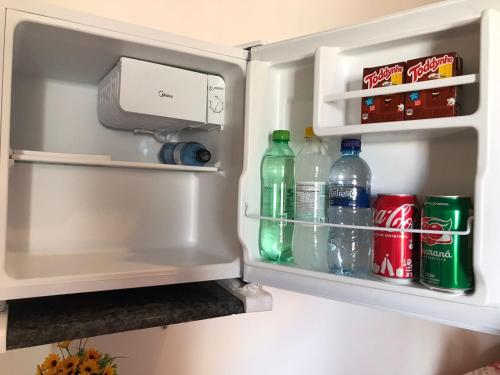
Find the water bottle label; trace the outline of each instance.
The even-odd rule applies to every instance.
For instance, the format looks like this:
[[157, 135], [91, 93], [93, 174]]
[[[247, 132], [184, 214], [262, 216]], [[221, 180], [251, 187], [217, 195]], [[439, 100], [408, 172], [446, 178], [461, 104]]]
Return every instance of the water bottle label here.
[[179, 142], [179, 143], [175, 145], [172, 156], [175, 164], [180, 165], [184, 164], [182, 162], [181, 156], [182, 150], [185, 144], [185, 142]]
[[329, 205], [332, 206], [353, 207], [360, 208], [369, 208], [370, 191], [369, 188], [361, 187], [350, 186], [340, 185], [329, 185]]
[[295, 194], [295, 189], [287, 186], [283, 183], [280, 184], [264, 185], [262, 189], [261, 215], [275, 218], [294, 219]]
[[327, 187], [325, 182], [315, 182], [299, 181], [296, 186], [296, 219], [300, 220], [318, 222], [325, 222], [325, 213], [326, 195]]

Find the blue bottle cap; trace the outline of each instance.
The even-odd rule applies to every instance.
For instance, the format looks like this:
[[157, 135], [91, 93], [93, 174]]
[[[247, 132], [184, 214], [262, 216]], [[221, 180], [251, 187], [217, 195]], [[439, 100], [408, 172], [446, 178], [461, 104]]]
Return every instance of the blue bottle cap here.
[[341, 143], [341, 151], [348, 150], [361, 151], [361, 140], [359, 139], [353, 139], [349, 138], [347, 139], [343, 139]]
[[207, 163], [211, 158], [211, 154], [207, 149], [201, 148], [203, 149], [199, 149], [196, 153], [196, 155], [195, 157], [198, 162], [203, 163]]

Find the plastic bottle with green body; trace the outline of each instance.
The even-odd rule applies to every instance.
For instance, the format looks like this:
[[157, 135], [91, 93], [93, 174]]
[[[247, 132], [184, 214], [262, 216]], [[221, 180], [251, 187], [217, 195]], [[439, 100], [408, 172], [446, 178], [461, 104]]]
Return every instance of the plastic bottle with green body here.
[[[295, 156], [288, 144], [290, 137], [290, 131], [278, 130], [273, 132], [272, 143], [265, 153], [261, 165], [261, 216], [276, 218], [294, 219], [295, 203]], [[259, 246], [261, 257], [266, 260], [281, 262], [292, 261], [292, 240], [294, 227], [292, 223], [276, 222], [263, 219], [260, 223]]]

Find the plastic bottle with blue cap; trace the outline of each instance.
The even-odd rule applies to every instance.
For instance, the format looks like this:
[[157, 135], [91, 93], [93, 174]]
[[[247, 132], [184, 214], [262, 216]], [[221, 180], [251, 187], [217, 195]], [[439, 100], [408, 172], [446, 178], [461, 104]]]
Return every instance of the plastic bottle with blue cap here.
[[[328, 184], [329, 201], [328, 216], [329, 223], [366, 226], [371, 225], [372, 219], [370, 204], [370, 192], [371, 172], [369, 166], [359, 155], [361, 151], [361, 139], [342, 139], [341, 146], [341, 157], [335, 161], [331, 169]], [[372, 233], [367, 230], [332, 227], [330, 230], [328, 242], [328, 252], [327, 256], [330, 272], [345, 275], [357, 274], [359, 275], [368, 273], [370, 263], [372, 240]]]

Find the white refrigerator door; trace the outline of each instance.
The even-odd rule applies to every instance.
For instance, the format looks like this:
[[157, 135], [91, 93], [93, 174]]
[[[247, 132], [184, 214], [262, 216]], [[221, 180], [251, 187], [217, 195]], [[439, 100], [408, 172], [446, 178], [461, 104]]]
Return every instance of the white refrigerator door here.
[[[496, 145], [500, 141], [499, 120], [496, 108], [499, 97], [494, 88], [500, 85], [500, 53], [494, 42], [500, 38], [500, 5], [498, 1], [480, 0], [444, 2], [393, 15], [367, 23], [259, 47], [253, 49], [247, 71], [244, 169], [240, 181], [239, 204], [239, 234], [244, 250], [244, 280], [327, 298], [396, 311], [422, 318], [479, 331], [500, 333], [500, 282], [497, 269], [500, 263], [497, 234], [500, 222], [496, 214], [500, 209], [497, 194], [500, 156]], [[302, 269], [294, 265], [283, 265], [262, 261], [259, 254], [260, 168], [260, 160], [269, 143], [269, 134], [276, 129], [287, 129], [291, 131], [293, 150], [299, 151], [304, 128], [313, 123], [316, 134], [324, 136], [333, 160], [337, 157], [341, 136], [361, 137], [364, 157], [373, 171], [372, 196], [381, 193], [415, 193], [421, 202], [425, 194], [467, 194], [474, 198], [474, 240], [473, 251], [475, 286], [474, 293], [460, 296], [428, 290], [417, 284], [401, 285], [376, 280], [370, 277], [346, 277]], [[463, 84], [462, 116], [364, 125], [360, 125], [360, 99], [362, 69], [452, 51], [458, 52], [464, 59], [464, 77], [453, 82]]]

